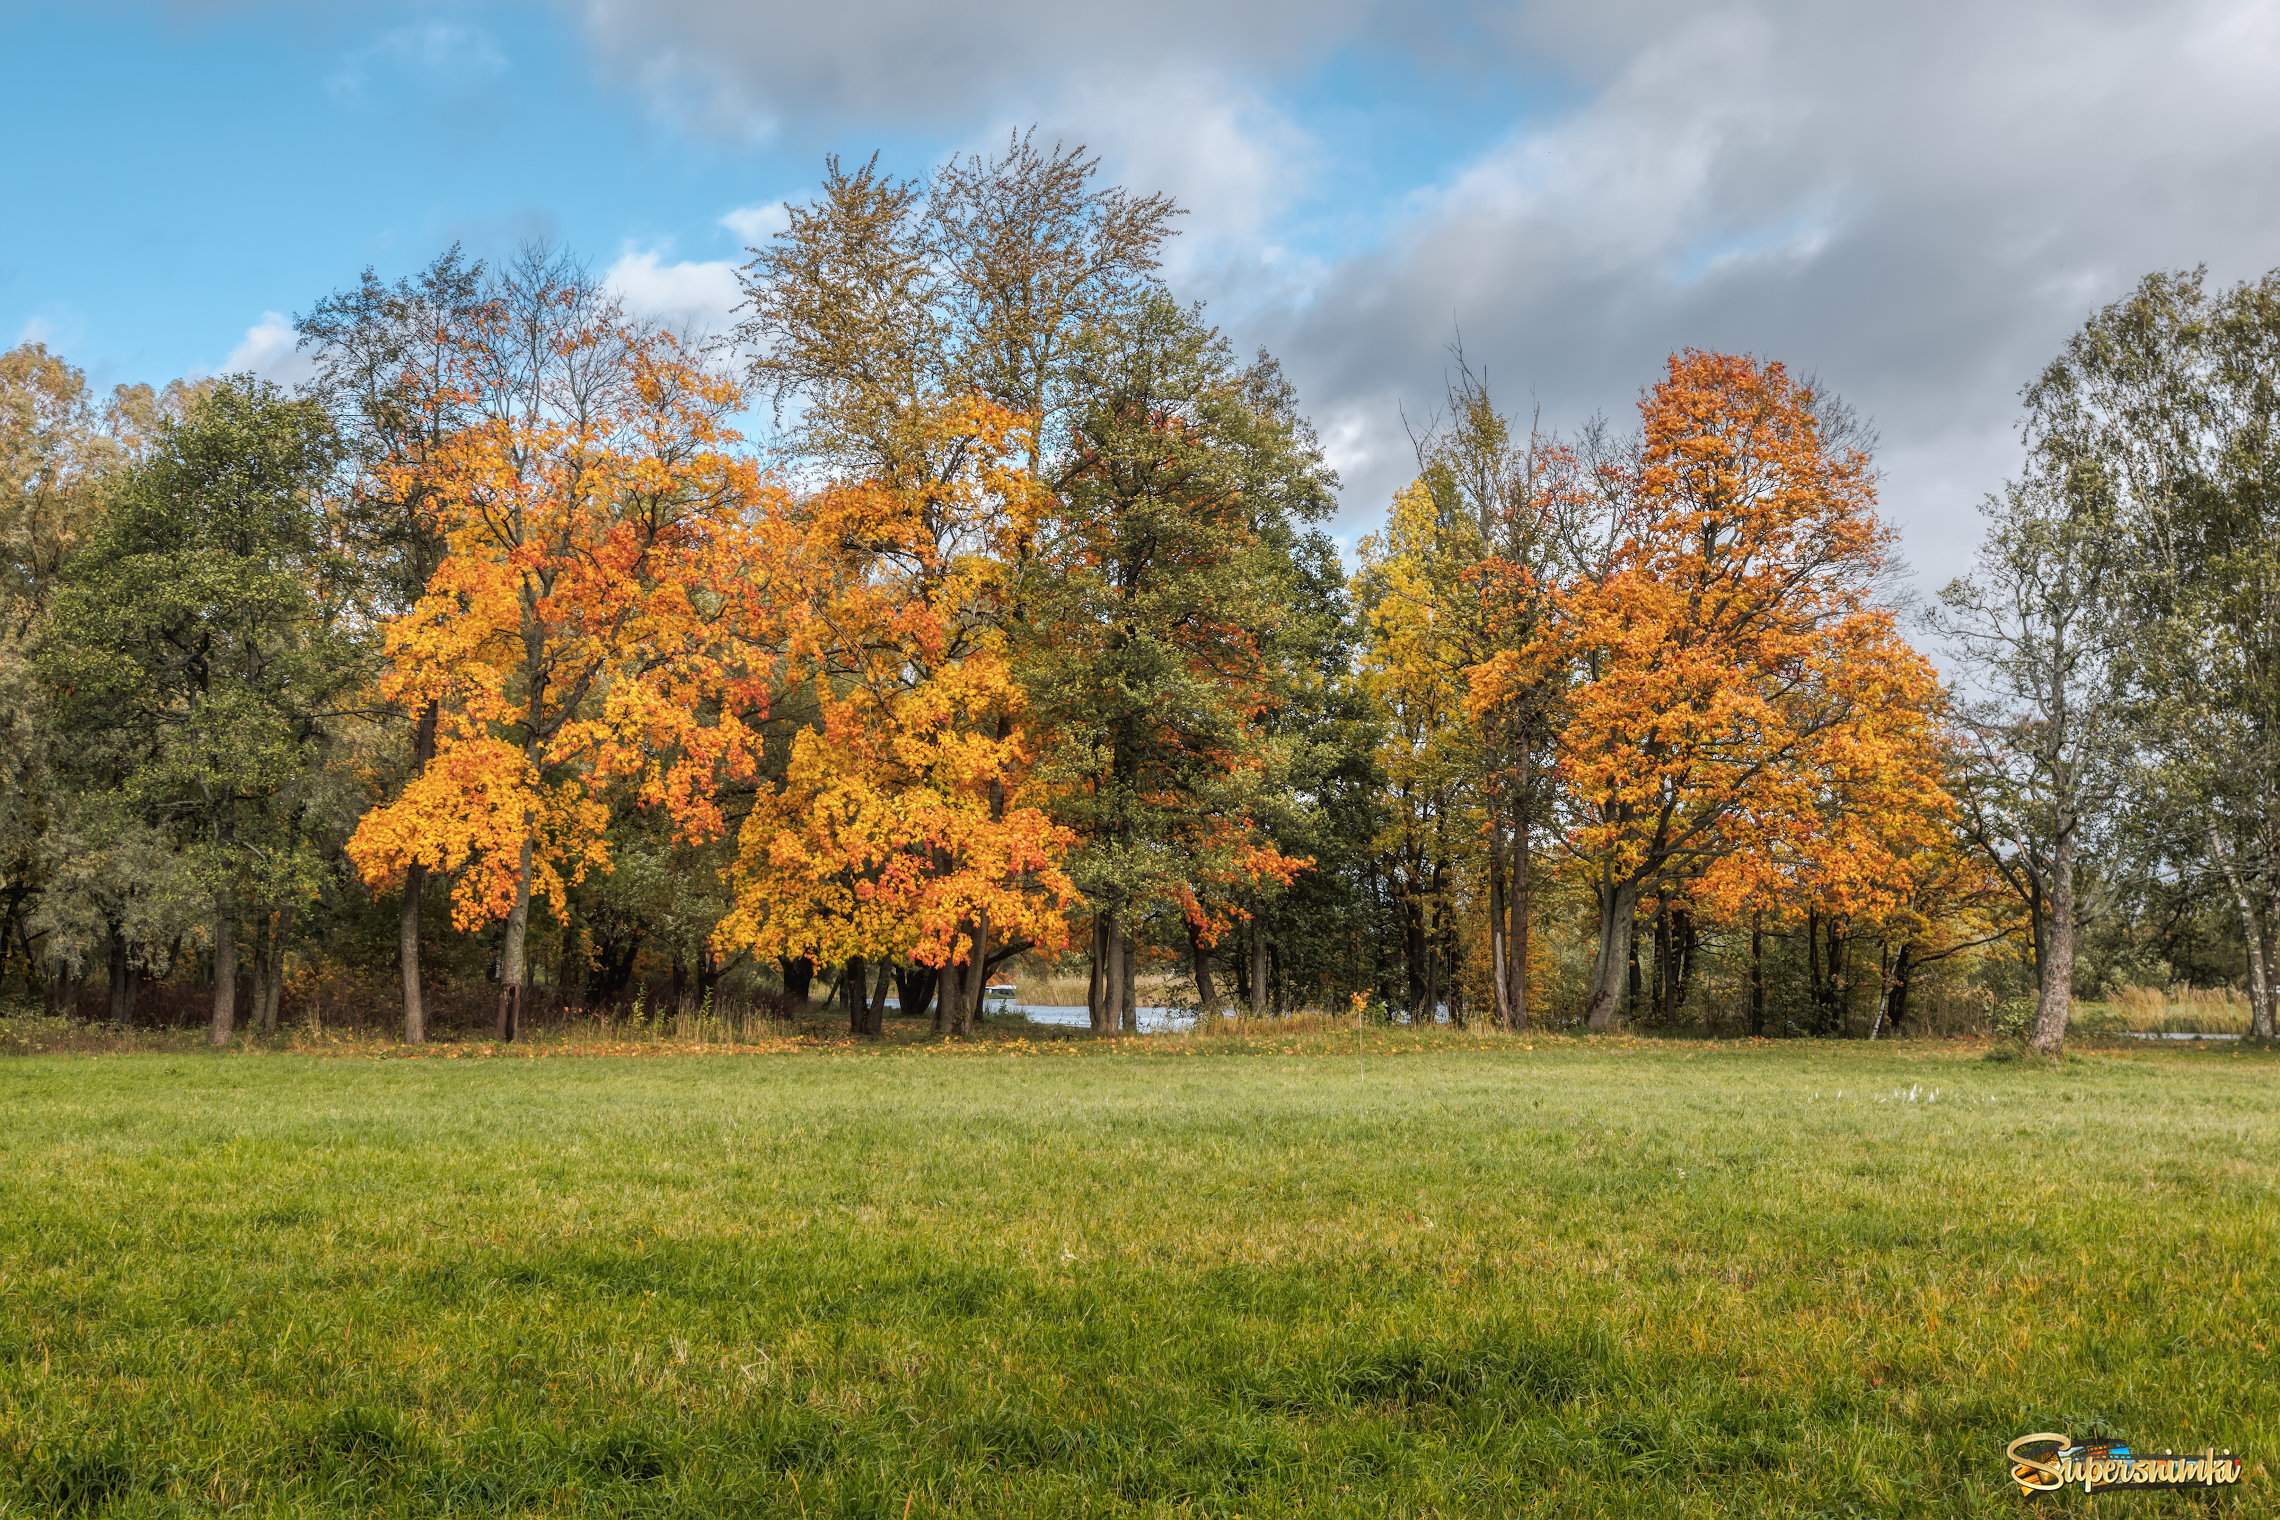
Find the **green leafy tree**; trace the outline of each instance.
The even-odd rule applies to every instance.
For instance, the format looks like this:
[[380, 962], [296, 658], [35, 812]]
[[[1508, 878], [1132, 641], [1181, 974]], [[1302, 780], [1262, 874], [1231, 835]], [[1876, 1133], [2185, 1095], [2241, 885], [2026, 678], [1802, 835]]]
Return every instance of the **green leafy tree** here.
[[[1238, 366], [1220, 335], [1162, 294], [1141, 301], [1124, 324], [1087, 339], [1084, 377], [1090, 397], [1077, 425], [1075, 455], [1024, 589], [1026, 641], [1016, 654], [1042, 730], [1053, 737], [1045, 775], [1055, 817], [1079, 835], [1070, 872], [1094, 910], [1091, 1010], [1096, 1028], [1133, 1028], [1136, 948], [1152, 928], [1169, 939], [1175, 919], [1192, 952], [1215, 939], [1265, 884], [1287, 882], [1300, 863], [1282, 855], [1260, 823], [1270, 800], [1287, 786], [1288, 752], [1258, 722], [1273, 700], [1287, 611], [1301, 582], [1292, 557], [1298, 525], [1328, 514], [1334, 480], [1273, 361]], [[1215, 1000], [1207, 964], [1198, 959], [1201, 996]]]
[[112, 790], [137, 819], [171, 839], [207, 904], [215, 963], [211, 1040], [227, 1044], [235, 1023], [240, 930], [274, 921], [314, 890], [323, 869], [313, 836], [327, 801], [328, 716], [357, 671], [358, 647], [339, 624], [344, 576], [320, 493], [336, 462], [337, 437], [323, 408], [248, 377], [218, 383], [193, 401], [179, 420], [161, 422], [149, 456], [111, 489], [103, 524], [62, 575], [40, 656], [41, 673], [56, 692], [56, 724], [74, 748], [84, 791]]
[[2118, 653], [2138, 759], [2137, 807], [2165, 817], [2168, 836], [2197, 846], [2178, 863], [2232, 902], [2245, 944], [2254, 1033], [2272, 1038], [2280, 961], [2280, 622], [2273, 610], [2280, 597], [2280, 270], [2222, 291], [2197, 272], [2149, 275], [2130, 295], [2095, 314], [2030, 390], [2030, 440], [2050, 471], [2084, 501], [2095, 500], [2130, 559], [2115, 605], [2128, 631]]

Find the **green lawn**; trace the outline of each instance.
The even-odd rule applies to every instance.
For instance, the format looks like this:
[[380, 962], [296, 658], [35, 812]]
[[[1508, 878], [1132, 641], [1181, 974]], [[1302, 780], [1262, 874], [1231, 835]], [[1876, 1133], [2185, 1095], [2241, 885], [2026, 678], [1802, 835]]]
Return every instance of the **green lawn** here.
[[[42, 1057], [0, 1061], [0, 1513], [339, 1515], [2012, 1515], [1999, 1455], [2012, 1436], [2102, 1424], [2148, 1450], [2228, 1446], [2269, 1463], [2280, 1450], [2280, 1279], [2275, 1272], [2280, 1063], [2258, 1051], [2097, 1051], [2055, 1069], [1937, 1045], [1668, 1045], [1429, 1040], [1356, 1069], [1351, 1032], [1268, 1042], [1154, 1040], [1147, 1049], [1060, 1048], [407, 1060], [265, 1054]], [[2049, 1513], [2273, 1514], [2280, 1500], [2256, 1463], [2236, 1494], [2056, 1496]]]

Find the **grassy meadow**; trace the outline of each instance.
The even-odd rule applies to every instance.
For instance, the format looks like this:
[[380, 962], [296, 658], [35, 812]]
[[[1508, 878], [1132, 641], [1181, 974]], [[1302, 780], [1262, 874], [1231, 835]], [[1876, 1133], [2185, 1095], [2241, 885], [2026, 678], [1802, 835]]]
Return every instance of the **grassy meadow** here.
[[1083, 1037], [869, 1047], [787, 1038], [766, 1049], [532, 1055], [489, 1047], [20, 1057], [0, 1062], [0, 1514], [340, 1516], [1877, 1516], [2014, 1514], [1999, 1458], [2008, 1439], [2041, 1429], [2126, 1435], [2143, 1451], [2228, 1446], [2259, 1460], [2237, 1493], [2048, 1498], [2048, 1513], [2258, 1515], [2280, 1508], [2264, 1468], [2280, 1455], [2279, 1060], [2253, 1048], [2089, 1048], [2059, 1064], [1988, 1060], [1984, 1043], [1663, 1043], [1374, 1030], [1327, 1026], [1107, 1043]]

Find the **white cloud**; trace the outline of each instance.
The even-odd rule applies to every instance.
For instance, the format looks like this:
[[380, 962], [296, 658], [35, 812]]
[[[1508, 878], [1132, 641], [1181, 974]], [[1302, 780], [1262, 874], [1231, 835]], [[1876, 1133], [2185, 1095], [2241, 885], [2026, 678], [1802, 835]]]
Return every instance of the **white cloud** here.
[[603, 283], [622, 298], [630, 312], [707, 337], [731, 327], [741, 295], [736, 278], [737, 262], [729, 260], [667, 262], [657, 250], [626, 250], [604, 274]]
[[260, 321], [249, 328], [223, 361], [219, 372], [225, 374], [249, 373], [281, 385], [290, 385], [314, 375], [314, 367], [308, 355], [298, 349], [298, 337], [288, 318], [276, 311], [265, 312]]
[[742, 247], [760, 247], [789, 224], [789, 214], [784, 202], [764, 202], [732, 210], [720, 218], [720, 225], [734, 233]]

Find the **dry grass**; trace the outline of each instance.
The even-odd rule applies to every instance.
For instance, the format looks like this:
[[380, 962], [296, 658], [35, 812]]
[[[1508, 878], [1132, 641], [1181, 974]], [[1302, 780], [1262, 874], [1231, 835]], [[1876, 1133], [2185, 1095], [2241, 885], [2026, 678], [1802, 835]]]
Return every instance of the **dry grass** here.
[[2157, 1033], [2246, 1034], [2250, 1024], [2250, 1005], [2244, 993], [2228, 990], [2130, 987], [2117, 990], [2106, 999], [2079, 1004], [2072, 1021], [2075, 1029], [2087, 1034], [2128, 1032]]

